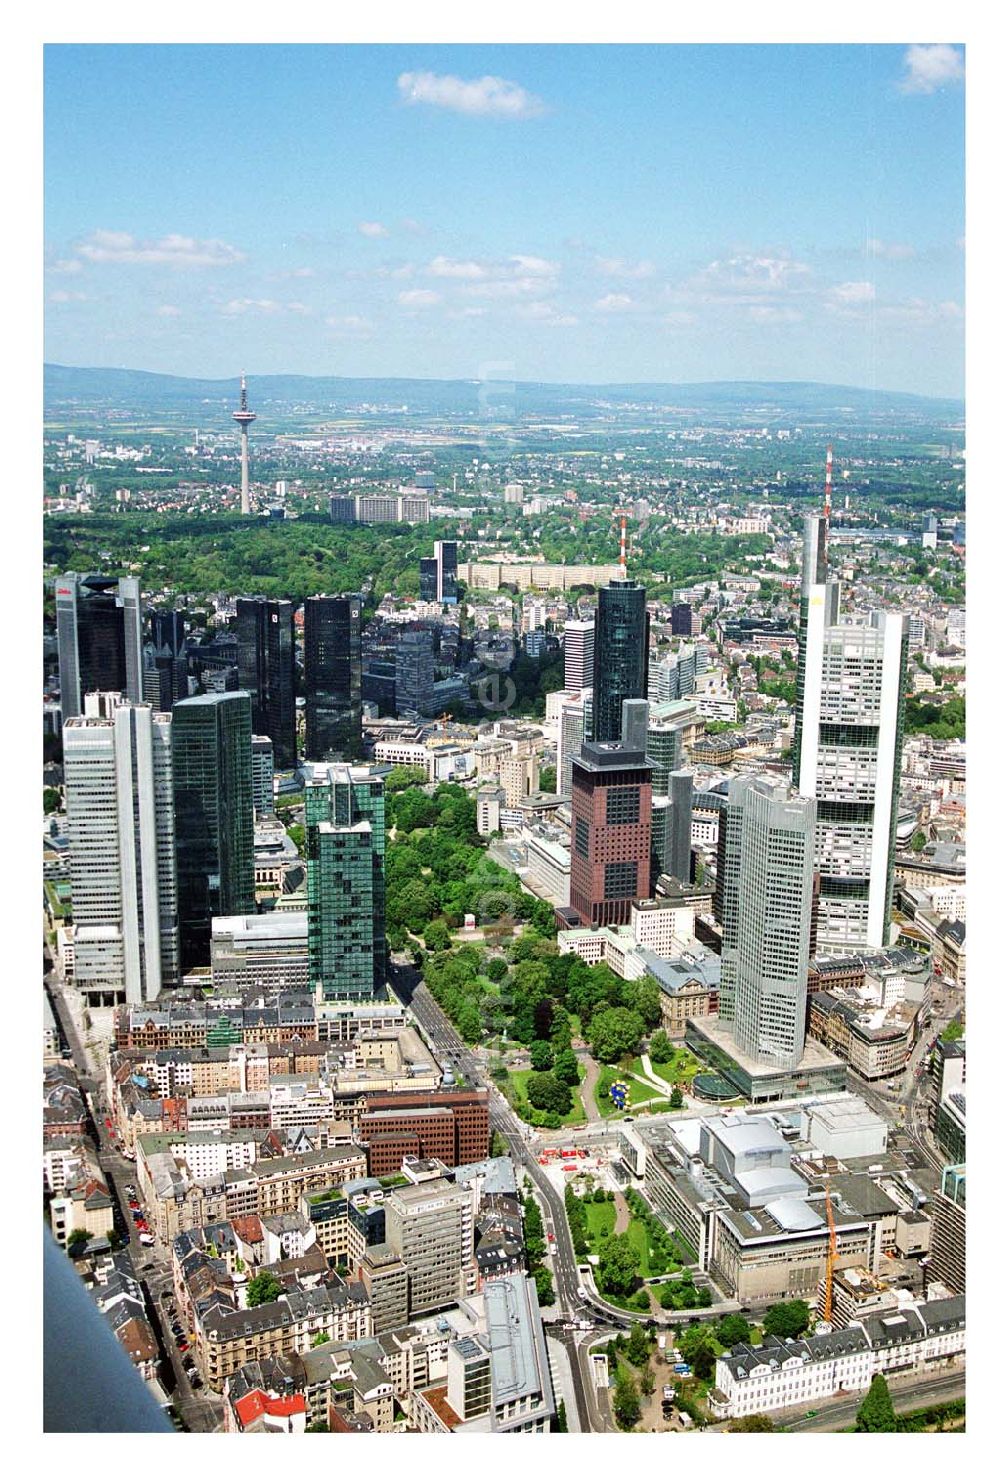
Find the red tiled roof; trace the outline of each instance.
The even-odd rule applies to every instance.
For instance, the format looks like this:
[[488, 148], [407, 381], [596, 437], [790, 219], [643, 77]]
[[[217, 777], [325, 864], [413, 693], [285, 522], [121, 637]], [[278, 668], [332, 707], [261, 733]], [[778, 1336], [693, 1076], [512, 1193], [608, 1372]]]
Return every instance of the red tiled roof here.
[[234, 1407], [240, 1426], [245, 1429], [264, 1415], [285, 1418], [297, 1414], [304, 1414], [306, 1410], [305, 1395], [299, 1394], [284, 1397], [270, 1396], [256, 1389], [235, 1402]]
[[259, 1217], [255, 1214], [241, 1217], [235, 1217], [230, 1222], [237, 1237], [245, 1243], [263, 1242], [263, 1231]]

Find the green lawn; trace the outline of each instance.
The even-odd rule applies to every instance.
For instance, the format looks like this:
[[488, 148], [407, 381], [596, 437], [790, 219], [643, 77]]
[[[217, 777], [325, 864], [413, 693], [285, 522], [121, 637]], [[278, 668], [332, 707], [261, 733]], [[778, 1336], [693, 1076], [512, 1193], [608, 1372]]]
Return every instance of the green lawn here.
[[600, 1248], [601, 1232], [606, 1230], [610, 1235], [613, 1231], [615, 1222], [615, 1203], [606, 1201], [600, 1204], [588, 1203], [584, 1206], [587, 1222], [587, 1236], [592, 1253], [599, 1253]]
[[652, 1073], [671, 1085], [678, 1084], [685, 1086], [703, 1067], [691, 1053], [683, 1049], [677, 1049], [672, 1060], [667, 1063], [650, 1063]]
[[[530, 1068], [522, 1070], [511, 1070], [508, 1075], [508, 1079], [513, 1088], [517, 1110], [522, 1117], [533, 1111], [525, 1090], [526, 1079], [532, 1072]], [[571, 1126], [581, 1125], [587, 1121], [586, 1116], [580, 1096], [579, 1087], [571, 1087], [572, 1103], [571, 1111], [562, 1118], [564, 1125]], [[524, 1119], [530, 1121], [529, 1117]]]
[[[656, 1088], [641, 1081], [636, 1080], [615, 1066], [604, 1066], [595, 1087], [595, 1098], [599, 1112], [602, 1117], [620, 1117], [649, 1102], [658, 1096]], [[601, 1088], [610, 1088], [611, 1084], [620, 1080], [627, 1082], [629, 1086], [629, 1106], [623, 1109], [614, 1108], [609, 1097], [601, 1097]]]

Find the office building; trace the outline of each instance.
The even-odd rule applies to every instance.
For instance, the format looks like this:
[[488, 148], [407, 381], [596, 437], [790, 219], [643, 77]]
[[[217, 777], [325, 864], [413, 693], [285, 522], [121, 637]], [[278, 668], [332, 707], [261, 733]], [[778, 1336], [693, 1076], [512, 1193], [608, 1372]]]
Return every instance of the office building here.
[[829, 519], [828, 512], [807, 514], [804, 521], [803, 538], [803, 557], [800, 588], [799, 621], [797, 636], [798, 654], [796, 677], [796, 714], [792, 748], [793, 784], [799, 788], [805, 688], [807, 635], [811, 605], [810, 592], [815, 586], [826, 586], [828, 582], [828, 551]]
[[426, 715], [432, 711], [434, 695], [434, 639], [432, 630], [404, 629], [397, 640], [395, 656], [395, 704], [397, 717]]
[[310, 761], [349, 761], [361, 758], [362, 720], [361, 612], [363, 599], [358, 593], [338, 596], [315, 596], [304, 601], [305, 758]]
[[145, 700], [151, 702], [155, 710], [169, 712], [175, 702], [188, 697], [188, 668], [185, 647], [186, 639], [185, 624], [182, 612], [174, 610], [152, 611], [150, 618], [151, 639], [144, 652], [143, 688]]
[[131, 702], [143, 702], [142, 675], [143, 671], [142, 604], [138, 579], [130, 577], [109, 577], [95, 574], [83, 576], [70, 571], [55, 580], [55, 598], [61, 710], [64, 721], [83, 712], [83, 698], [89, 691], [120, 692]]
[[307, 914], [289, 911], [213, 918], [211, 922], [211, 962], [213, 987], [222, 995], [238, 990], [261, 989], [305, 989], [308, 985]]
[[357, 1139], [367, 1150], [370, 1175], [384, 1177], [398, 1172], [405, 1156], [420, 1160], [435, 1159], [449, 1167], [479, 1162], [488, 1157], [490, 1132], [488, 1096], [482, 1091], [452, 1089], [437, 1091], [399, 1091], [382, 1095], [370, 1094], [358, 1122]]
[[964, 1294], [966, 1285], [966, 1166], [963, 1162], [947, 1166], [942, 1172], [941, 1184], [932, 1201], [933, 1218], [931, 1246], [931, 1271], [934, 1278], [942, 1281], [952, 1292]]
[[240, 690], [250, 693], [252, 708], [252, 731], [272, 738], [275, 764], [278, 771], [296, 768], [295, 713], [295, 670], [292, 602], [285, 600], [272, 600], [261, 597], [239, 597], [236, 602], [235, 632], [237, 641]]
[[434, 546], [434, 556], [437, 567], [437, 600], [444, 605], [453, 605], [457, 603], [458, 596], [457, 557], [457, 542], [448, 540], [436, 540]]
[[626, 698], [646, 699], [647, 693], [649, 640], [649, 617], [646, 607], [646, 591], [635, 581], [620, 576], [599, 591], [594, 651], [593, 741], [600, 744], [615, 742], [621, 739], [621, 705]]
[[801, 742], [797, 757], [798, 789], [817, 802], [816, 857], [820, 880], [816, 949], [824, 956], [881, 948], [888, 945], [904, 720], [908, 625], [905, 614], [874, 611], [867, 626], [839, 623], [839, 585], [813, 585], [810, 594], [802, 685]]
[[212, 917], [255, 912], [254, 883], [251, 701], [248, 692], [204, 694], [176, 704], [172, 712], [173, 768], [181, 970], [209, 964]]
[[74, 717], [64, 727], [64, 766], [74, 918], [74, 981], [95, 1003], [152, 1001], [178, 980], [178, 906], [175, 856], [170, 717], [153, 713], [151, 706], [120, 703], [108, 717]]
[[671, 773], [683, 767], [683, 730], [679, 724], [665, 721], [653, 712], [650, 717], [646, 738], [646, 754], [655, 765], [653, 772], [653, 794], [657, 797], [666, 797], [669, 793], [669, 781]]
[[473, 1196], [469, 1191], [440, 1178], [397, 1188], [387, 1197], [385, 1211], [385, 1247], [407, 1267], [409, 1319], [425, 1315], [457, 1301], [467, 1293], [473, 1258]]
[[692, 636], [692, 606], [688, 603], [673, 603], [671, 610], [671, 631], [674, 636]]
[[572, 829], [570, 906], [585, 925], [622, 924], [628, 921], [632, 901], [650, 897], [652, 801], [652, 769], [642, 749], [627, 750], [621, 743], [584, 743], [572, 771]]
[[575, 696], [593, 687], [595, 636], [595, 621], [572, 620], [566, 622], [564, 634], [564, 689]]
[[438, 562], [435, 556], [419, 558], [419, 589], [420, 599], [429, 603], [435, 603], [438, 598]]
[[551, 1430], [557, 1407], [535, 1282], [522, 1271], [489, 1282], [483, 1290], [490, 1353], [492, 1394], [489, 1427], [491, 1433], [544, 1433]]
[[585, 688], [572, 700], [565, 701], [560, 712], [557, 745], [557, 772], [558, 792], [562, 795], [570, 795], [572, 788], [572, 767], [574, 759], [578, 757], [585, 741], [588, 724], [592, 719], [592, 691]]
[[255, 817], [271, 814], [274, 810], [274, 756], [272, 739], [263, 735], [252, 735], [251, 744], [252, 784], [252, 798]]
[[308, 857], [307, 894], [310, 987], [323, 999], [346, 999], [365, 1004], [385, 983], [387, 967], [385, 933], [385, 848], [384, 789], [382, 771], [340, 764], [316, 766], [305, 788]]
[[806, 1002], [816, 823], [816, 801], [792, 795], [786, 787], [760, 776], [737, 776], [729, 785], [723, 902], [723, 937], [719, 1021], [731, 1028], [736, 1049], [754, 1061], [788, 1067], [796, 1065], [803, 1055], [806, 1027]]

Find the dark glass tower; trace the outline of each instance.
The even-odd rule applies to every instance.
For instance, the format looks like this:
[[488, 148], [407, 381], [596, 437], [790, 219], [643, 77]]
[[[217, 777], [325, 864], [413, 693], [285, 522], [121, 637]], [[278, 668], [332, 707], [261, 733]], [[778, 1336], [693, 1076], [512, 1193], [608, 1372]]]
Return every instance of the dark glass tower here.
[[237, 599], [236, 631], [240, 688], [251, 696], [253, 731], [272, 738], [276, 770], [287, 770], [296, 768], [293, 606], [290, 601], [252, 597]]
[[133, 702], [142, 702], [142, 606], [138, 579], [128, 577], [82, 576], [70, 571], [55, 580], [55, 595], [62, 720], [82, 714], [84, 695], [93, 691], [120, 692]]
[[185, 650], [185, 624], [182, 611], [152, 611], [150, 618], [152, 651], [147, 664], [147, 682], [151, 674], [155, 679], [155, 692], [153, 682], [149, 683], [151, 690], [145, 695], [162, 711], [170, 711], [174, 703], [188, 697], [188, 671]]
[[599, 592], [594, 651], [593, 742], [600, 743], [620, 741], [622, 734], [622, 702], [630, 698], [645, 699], [647, 695], [649, 627], [645, 588], [632, 579], [622, 578], [611, 582]]
[[181, 971], [209, 963], [212, 917], [253, 913], [255, 908], [254, 881], [251, 703], [247, 692], [201, 695], [175, 704], [172, 715], [173, 776]]
[[385, 845], [384, 790], [382, 772], [341, 764], [315, 769], [305, 792], [308, 859], [307, 883], [309, 982], [320, 998], [368, 1001], [385, 982], [387, 970], [385, 931]]
[[305, 601], [305, 654], [304, 671], [306, 727], [305, 758], [310, 761], [359, 759], [362, 752], [361, 629], [362, 598], [357, 593], [339, 596], [315, 596]]
[[421, 600], [433, 603], [437, 601], [438, 595], [438, 560], [434, 557], [424, 557], [419, 560], [419, 584]]

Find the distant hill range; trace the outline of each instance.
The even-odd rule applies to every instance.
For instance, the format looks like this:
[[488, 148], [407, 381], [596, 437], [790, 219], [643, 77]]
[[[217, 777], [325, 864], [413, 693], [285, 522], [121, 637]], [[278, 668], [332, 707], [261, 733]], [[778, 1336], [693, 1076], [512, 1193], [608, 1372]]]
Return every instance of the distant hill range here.
[[[776, 415], [851, 422], [892, 419], [928, 422], [953, 422], [964, 417], [964, 401], [814, 382], [723, 381], [698, 383], [642, 383], [595, 385], [489, 381], [263, 375], [250, 377], [250, 406], [263, 416], [268, 408], [284, 417], [304, 412], [310, 416], [354, 412], [364, 406], [377, 413], [398, 415], [405, 405], [407, 414], [502, 421], [518, 418], [589, 419], [656, 408], [688, 420], [694, 415], [766, 418]], [[239, 401], [239, 377], [219, 380], [189, 378], [130, 369], [84, 368], [45, 364], [44, 397], [46, 414], [102, 410], [130, 411], [205, 424], [228, 416]]]

